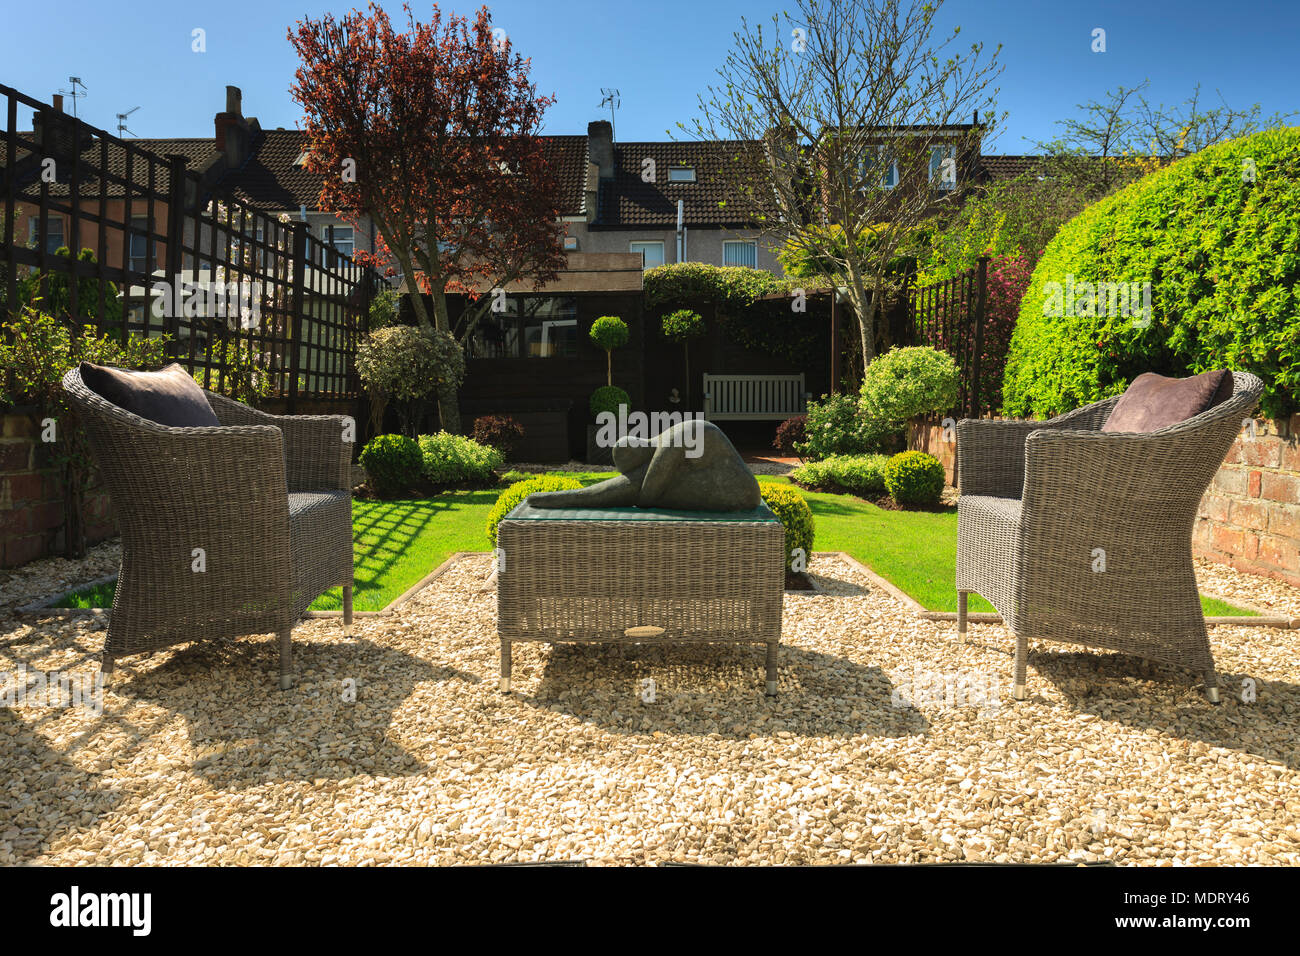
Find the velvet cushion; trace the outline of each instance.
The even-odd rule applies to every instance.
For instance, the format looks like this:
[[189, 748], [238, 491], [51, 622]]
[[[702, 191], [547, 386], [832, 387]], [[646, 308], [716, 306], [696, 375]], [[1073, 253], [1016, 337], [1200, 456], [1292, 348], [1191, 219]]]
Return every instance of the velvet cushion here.
[[84, 384], [107, 401], [140, 417], [165, 426], [180, 427], [220, 426], [219, 421], [207, 401], [203, 391], [183, 367], [175, 363], [157, 372], [132, 371], [81, 362], [80, 371]]
[[1153, 373], [1140, 374], [1122, 395], [1102, 428], [1102, 432], [1149, 432], [1173, 425], [1213, 408], [1233, 395], [1234, 382], [1230, 371], [1216, 370], [1181, 379], [1169, 378]]

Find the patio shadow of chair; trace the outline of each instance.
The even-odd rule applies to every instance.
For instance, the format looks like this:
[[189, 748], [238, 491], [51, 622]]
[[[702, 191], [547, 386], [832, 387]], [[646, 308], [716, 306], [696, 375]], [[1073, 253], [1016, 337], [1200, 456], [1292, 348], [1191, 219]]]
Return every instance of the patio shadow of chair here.
[[[781, 645], [779, 661], [780, 685], [776, 698], [765, 697], [763, 682], [765, 649], [762, 645], [708, 644], [629, 645], [561, 643], [537, 646], [545, 656], [542, 677], [536, 689], [515, 694], [524, 702], [541, 709], [566, 713], [614, 733], [645, 734], [657, 731], [676, 736], [717, 734], [732, 740], [787, 731], [799, 736], [849, 737], [867, 733], [880, 737], [900, 737], [928, 732], [929, 723], [922, 713], [908, 704], [893, 705], [893, 683], [882, 669], [795, 646]], [[645, 679], [653, 679], [655, 703], [642, 702]]]
[[[1300, 739], [1300, 684], [1255, 678], [1255, 701], [1242, 702], [1243, 681], [1249, 676], [1225, 671], [1219, 678], [1225, 689], [1222, 706], [1218, 709], [1187, 683], [1184, 668], [1119, 652], [1099, 653], [1095, 650], [1051, 651], [1030, 649], [1028, 660], [1039, 676], [1050, 682], [1076, 710], [1140, 729], [1155, 730], [1183, 740], [1199, 742], [1281, 762], [1291, 769], [1300, 769], [1300, 749], [1293, 742]], [[1268, 745], [1268, 739], [1292, 741], [1290, 749]], [[1153, 695], [1149, 682], [1167, 693]]]
[[[28, 863], [48, 850], [51, 845], [70, 833], [91, 828], [102, 818], [114, 812], [127, 797], [123, 792], [102, 785], [96, 773], [80, 769], [65, 753], [49, 746], [44, 737], [12, 709], [0, 707], [0, 737], [23, 752], [28, 762], [20, 766], [6, 765], [7, 786], [20, 795], [38, 790], [40, 779], [57, 780], [59, 799], [53, 802], [35, 799], [22, 804], [5, 793], [6, 785], [0, 785], [0, 841], [9, 843], [19, 864]], [[57, 814], [57, 823], [50, 825], [50, 812]], [[7, 835], [13, 830], [18, 831], [16, 836]]]
[[[358, 775], [407, 776], [426, 771], [429, 762], [390, 740], [388, 731], [396, 712], [408, 703], [418, 683], [454, 680], [477, 683], [480, 677], [451, 667], [435, 665], [401, 651], [361, 638], [342, 644], [300, 640], [295, 643], [300, 675], [292, 695], [285, 695], [270, 683], [257, 681], [251, 676], [274, 665], [273, 638], [203, 642], [179, 649], [169, 660], [144, 672], [128, 658], [110, 688], [115, 694], [167, 709], [185, 719], [195, 758], [189, 769], [217, 789], [240, 789], [278, 781], [346, 778]], [[344, 700], [347, 680], [355, 680], [355, 701]]]

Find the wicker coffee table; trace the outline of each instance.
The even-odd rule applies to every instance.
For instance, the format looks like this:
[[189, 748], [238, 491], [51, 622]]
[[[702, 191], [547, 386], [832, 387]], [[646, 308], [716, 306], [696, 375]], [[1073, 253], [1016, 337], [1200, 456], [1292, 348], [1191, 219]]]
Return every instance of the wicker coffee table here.
[[752, 511], [715, 513], [623, 508], [601, 509], [536, 509], [524, 501], [501, 520], [498, 531], [498, 630], [501, 643], [500, 690], [510, 692], [512, 641], [620, 643], [732, 642], [766, 644], [766, 693], [775, 696], [785, 569], [784, 530], [765, 503]]

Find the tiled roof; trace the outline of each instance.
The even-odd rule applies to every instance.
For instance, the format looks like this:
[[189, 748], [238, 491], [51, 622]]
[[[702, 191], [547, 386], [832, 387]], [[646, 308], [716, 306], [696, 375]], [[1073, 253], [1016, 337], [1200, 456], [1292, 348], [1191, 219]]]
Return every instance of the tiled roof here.
[[[162, 162], [153, 163], [155, 190], [163, 195], [170, 190], [169, 165], [165, 162], [168, 154], [181, 154], [187, 158], [189, 170], [200, 171], [220, 155], [212, 139], [134, 139], [128, 141], [132, 148], [133, 182], [142, 187], [148, 185], [150, 164], [137, 150], [152, 154]], [[99, 172], [103, 159], [101, 140], [83, 140], [79, 157], [79, 195], [84, 199], [99, 198], [101, 192]], [[127, 150], [115, 142], [110, 142], [106, 172], [111, 176], [126, 178]], [[48, 185], [48, 194], [52, 197], [67, 198], [71, 193], [71, 161], [60, 161], [58, 165], [59, 180]], [[32, 170], [22, 174], [20, 192], [28, 198], [40, 194], [39, 168], [34, 166]], [[110, 181], [103, 193], [110, 198], [124, 196], [124, 186]], [[31, 151], [20, 148], [15, 155], [20, 170], [25, 160], [36, 158]], [[18, 136], [31, 142], [34, 134], [21, 131]]]
[[588, 163], [588, 144], [586, 135], [542, 136], [544, 151], [556, 174], [560, 190], [559, 212], [561, 216], [582, 215], [585, 211], [585, 191]]
[[[603, 226], [643, 226], [676, 227], [677, 201], [683, 200], [683, 213], [686, 226], [731, 226], [743, 224], [735, 208], [722, 205], [729, 197], [725, 169], [741, 144], [724, 141], [709, 142], [628, 142], [615, 144], [615, 177], [601, 183], [597, 224]], [[684, 165], [695, 169], [695, 182], [669, 182], [669, 168]], [[655, 160], [654, 182], [643, 181], [642, 172], [646, 158]]]
[[980, 168], [993, 180], [1001, 180], [1014, 178], [1033, 169], [1042, 163], [1043, 156], [1009, 155], [981, 155], [979, 159]]

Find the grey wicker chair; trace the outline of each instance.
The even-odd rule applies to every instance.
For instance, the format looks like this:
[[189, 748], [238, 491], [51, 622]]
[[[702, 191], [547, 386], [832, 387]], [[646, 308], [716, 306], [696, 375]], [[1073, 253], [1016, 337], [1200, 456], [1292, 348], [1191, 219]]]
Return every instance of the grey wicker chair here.
[[332, 587], [343, 585], [344, 627], [351, 626], [353, 568], [350, 475], [351, 442], [345, 442], [343, 416], [275, 416], [210, 392], [204, 393], [221, 427], [172, 428], [143, 419], [103, 399], [85, 385], [77, 368], [63, 378], [63, 388], [77, 410], [110, 497], [121, 533], [122, 561], [100, 669], [110, 674], [115, 658], [189, 641], [275, 632], [279, 639], [281, 688], [291, 686], [291, 628], [314, 600]]
[[1115, 650], [1204, 672], [1208, 699], [1218, 702], [1218, 685], [1193, 569], [1190, 543], [1199, 501], [1263, 391], [1259, 377], [1234, 372], [1234, 395], [1214, 408], [1175, 425], [1147, 433], [1105, 433], [1100, 431], [1118, 398], [1092, 404], [1046, 421], [963, 420], [957, 424], [957, 464], [960, 489], [956, 578], [959, 634], [967, 640], [967, 594], [974, 591], [993, 603], [1016, 636], [1014, 697], [1026, 697], [1027, 638], [1050, 639]]

